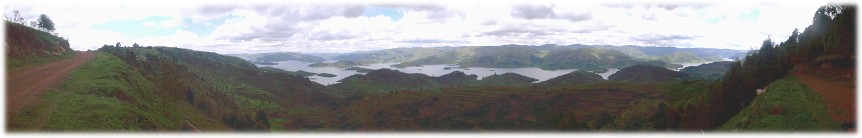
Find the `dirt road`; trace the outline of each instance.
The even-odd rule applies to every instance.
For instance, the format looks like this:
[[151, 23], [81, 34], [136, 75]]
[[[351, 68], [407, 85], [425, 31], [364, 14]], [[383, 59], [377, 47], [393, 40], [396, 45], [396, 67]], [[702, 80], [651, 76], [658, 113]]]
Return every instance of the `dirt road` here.
[[834, 82], [821, 79], [804, 73], [808, 71], [805, 64], [797, 64], [799, 71], [795, 73], [791, 71], [792, 75], [805, 84], [814, 91], [819, 93], [827, 104], [829, 108], [832, 118], [842, 123], [855, 122], [856, 112], [856, 107], [855, 103], [856, 97], [855, 89], [848, 87], [839, 85]]
[[6, 109], [7, 113], [16, 113], [24, 107], [37, 103], [44, 91], [49, 89], [68, 75], [72, 70], [96, 57], [94, 52], [79, 52], [75, 57], [47, 64], [31, 67], [21, 68], [8, 72], [6, 80], [7, 84], [6, 93]]

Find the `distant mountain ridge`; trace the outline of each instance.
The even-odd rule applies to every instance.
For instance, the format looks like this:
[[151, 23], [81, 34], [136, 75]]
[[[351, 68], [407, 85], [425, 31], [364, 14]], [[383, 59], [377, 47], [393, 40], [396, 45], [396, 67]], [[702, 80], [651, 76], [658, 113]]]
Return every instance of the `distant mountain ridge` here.
[[[393, 66], [400, 67], [439, 64], [454, 64], [466, 67], [497, 67], [501, 68], [524, 67], [539, 67], [545, 69], [586, 69], [600, 72], [612, 67], [617, 68], [638, 64], [644, 64], [660, 66], [668, 68], [675, 68], [682, 67], [671, 63], [699, 63], [736, 58], [740, 55], [744, 55], [745, 51], [725, 49], [701, 48], [650, 47], [634, 46], [616, 46], [598, 45], [594, 46], [574, 44], [566, 46], [554, 45], [529, 46], [521, 45], [483, 46], [449, 47], [405, 48], [399, 48], [342, 54], [331, 59], [338, 60], [346, 60], [355, 61], [357, 65], [363, 65], [379, 63], [387, 63], [402, 62]], [[584, 55], [557, 55], [565, 52], [611, 57], [620, 57], [622, 61], [601, 58], [591, 61], [579, 61], [583, 62], [604, 62], [605, 65], [599, 67], [580, 65], [590, 63], [554, 63], [558, 62], [568, 62], [558, 56], [588, 57]], [[595, 49], [589, 52], [583, 51], [572, 52], [579, 49]], [[608, 51], [618, 51], [618, 53]]]
[[271, 62], [284, 61], [293, 60], [305, 62], [321, 62], [326, 61], [326, 59], [316, 56], [297, 53], [291, 52], [273, 52], [269, 53], [246, 54], [229, 54], [229, 56], [233, 56], [242, 58], [247, 60], [256, 61]]

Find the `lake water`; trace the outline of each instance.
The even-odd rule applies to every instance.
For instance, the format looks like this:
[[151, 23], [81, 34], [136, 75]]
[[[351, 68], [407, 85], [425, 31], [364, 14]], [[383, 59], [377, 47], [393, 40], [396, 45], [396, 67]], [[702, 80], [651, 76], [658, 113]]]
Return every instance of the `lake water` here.
[[[358, 66], [360, 67], [372, 69], [377, 69], [386, 68], [396, 70], [407, 73], [419, 73], [434, 77], [443, 75], [448, 74], [455, 71], [461, 71], [468, 75], [473, 74], [477, 75], [479, 80], [485, 77], [490, 76], [496, 74], [502, 74], [510, 72], [513, 73], [517, 73], [529, 77], [534, 78], [538, 80], [537, 82], [543, 81], [562, 75], [569, 73], [577, 69], [549, 70], [543, 70], [539, 68], [534, 67], [522, 68], [490, 68], [478, 67], [460, 68], [456, 65], [448, 65], [444, 64], [436, 65], [424, 65], [420, 67], [410, 67], [400, 68], [392, 67], [390, 66], [398, 63], [383, 63], [381, 64], [372, 64], [368, 66]], [[451, 69], [446, 70], [447, 66]]]
[[321, 67], [315, 68], [307, 66], [314, 63], [308, 62], [303, 62], [299, 61], [289, 60], [290, 61], [285, 61], [273, 62], [279, 65], [256, 65], [263, 67], [272, 67], [282, 69], [289, 71], [296, 71], [301, 70], [309, 72], [318, 73], [328, 73], [336, 75], [335, 77], [308, 76], [313, 81], [325, 85], [333, 84], [337, 81], [347, 77], [354, 74], [359, 74], [361, 73], [351, 70], [344, 70], [343, 68], [329, 67]]
[[[398, 63], [381, 63], [379, 64], [371, 64], [367, 66], [358, 66], [361, 67], [375, 70], [385, 68], [396, 70], [407, 73], [419, 73], [434, 77], [444, 75], [456, 71], [461, 71], [468, 75], [473, 74], [477, 75], [479, 79], [496, 74], [501, 74], [509, 72], [516, 73], [529, 77], [537, 79], [540, 82], [575, 71], [577, 69], [551, 70], [543, 70], [535, 67], [523, 68], [488, 68], [480, 67], [460, 68], [454, 65], [424, 65], [420, 67], [410, 67], [400, 68], [392, 67], [390, 66]], [[307, 66], [314, 63], [309, 62], [291, 61], [284, 61], [274, 62], [279, 64], [277, 65], [257, 65], [263, 67], [271, 67], [283, 69], [289, 71], [296, 71], [301, 70], [316, 73], [328, 73], [337, 75], [334, 77], [308, 76], [313, 81], [321, 84], [328, 85], [338, 83], [337, 81], [355, 74], [365, 74], [350, 70], [344, 70], [344, 68], [326, 67], [315, 68]], [[611, 69], [607, 72], [598, 74], [605, 78], [619, 70], [620, 69]], [[449, 70], [443, 69], [449, 67]]]
[[596, 73], [601, 76], [606, 80], [607, 80], [609, 76], [619, 71], [621, 69], [613, 68], [609, 68], [607, 72], [601, 73]]
[[[473, 74], [477, 75], [479, 80], [485, 77], [497, 74], [501, 74], [509, 72], [516, 73], [529, 77], [537, 79], [537, 82], [545, 81], [549, 79], [569, 73], [578, 69], [548, 70], [544, 70], [535, 67], [521, 68], [492, 68], [478, 67], [460, 68], [455, 65], [448, 65], [444, 64], [436, 65], [424, 65], [420, 67], [411, 67], [399, 68], [390, 66], [398, 63], [380, 63], [378, 64], [371, 64], [367, 66], [357, 66], [359, 67], [371, 69], [375, 70], [385, 68], [412, 74], [417, 73], [435, 77], [447, 74], [456, 71], [461, 71], [468, 75]], [[344, 68], [328, 67], [309, 67], [309, 65], [314, 63], [289, 60], [291, 61], [284, 61], [274, 62], [279, 65], [256, 65], [263, 67], [271, 67], [283, 69], [289, 71], [296, 71], [301, 70], [316, 73], [328, 73], [336, 75], [335, 77], [308, 76], [313, 81], [325, 85], [335, 84], [339, 80], [355, 74], [365, 74], [351, 70], [344, 70]], [[611, 75], [621, 70], [617, 68], [610, 68], [606, 73], [596, 73], [606, 79]], [[685, 67], [701, 65], [706, 63], [676, 63], [684, 66]], [[331, 59], [329, 62], [334, 62]], [[447, 67], [451, 69], [446, 70]]]
[[[473, 74], [477, 75], [479, 80], [485, 77], [497, 74], [501, 74], [509, 72], [516, 73], [529, 77], [537, 79], [540, 82], [578, 70], [576, 69], [548, 70], [544, 70], [535, 67], [521, 68], [490, 68], [478, 67], [460, 68], [455, 65], [448, 65], [444, 64], [436, 65], [424, 65], [420, 67], [412, 67], [398, 68], [390, 66], [399, 63], [380, 63], [378, 64], [371, 64], [367, 66], [357, 66], [359, 67], [371, 69], [375, 70], [385, 68], [396, 70], [407, 73], [419, 73], [435, 77], [447, 74], [456, 71], [461, 71], [468, 75]], [[271, 67], [283, 69], [289, 71], [296, 71], [301, 70], [316, 73], [328, 73], [336, 75], [335, 77], [308, 76], [313, 81], [325, 85], [335, 84], [339, 80], [355, 74], [365, 74], [351, 70], [344, 70], [344, 68], [328, 67], [320, 67], [316, 68], [307, 66], [314, 63], [290, 60], [275, 62], [279, 65], [256, 65], [263, 67]], [[619, 68], [610, 68], [609, 71], [602, 73], [596, 73], [606, 79], [611, 75], [619, 71]], [[705, 63], [677, 63], [684, 66], [676, 70], [691, 66], [696, 66], [712, 62], [707, 62]], [[338, 60], [328, 60], [327, 63], [331, 63]], [[446, 70], [447, 67], [451, 69]]]

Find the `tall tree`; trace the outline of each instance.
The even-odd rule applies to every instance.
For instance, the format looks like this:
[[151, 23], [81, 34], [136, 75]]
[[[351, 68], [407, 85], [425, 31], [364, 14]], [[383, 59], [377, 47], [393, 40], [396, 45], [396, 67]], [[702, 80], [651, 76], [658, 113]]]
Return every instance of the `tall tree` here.
[[24, 20], [23, 19], [21, 16], [19, 11], [17, 10], [13, 11], [14, 15], [13, 16], [13, 22], [20, 23]]
[[46, 15], [45, 14], [41, 14], [38, 20], [39, 24], [39, 27], [44, 29], [50, 32], [53, 32], [55, 29], [53, 21]]

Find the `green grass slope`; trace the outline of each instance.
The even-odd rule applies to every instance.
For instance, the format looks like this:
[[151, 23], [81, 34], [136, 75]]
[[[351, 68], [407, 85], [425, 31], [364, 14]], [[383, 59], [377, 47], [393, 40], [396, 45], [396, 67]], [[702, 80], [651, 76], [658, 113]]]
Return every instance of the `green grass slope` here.
[[35, 131], [40, 130], [85, 131], [171, 131], [187, 129], [185, 125], [184, 119], [188, 119], [201, 129], [214, 130], [227, 130], [228, 128], [214, 119], [207, 117], [199, 112], [191, 105], [185, 104], [181, 101], [172, 101], [157, 92], [157, 84], [146, 80], [144, 76], [136, 72], [131, 67], [115, 56], [100, 51], [94, 60], [73, 71], [67, 80], [57, 88], [46, 93], [43, 97], [43, 102], [10, 117], [8, 129], [12, 131]]
[[717, 129], [723, 131], [751, 131], [774, 132], [782, 132], [791, 131], [795, 132], [806, 131], [839, 131], [841, 127], [839, 123], [831, 119], [828, 113], [828, 108], [817, 93], [812, 91], [794, 77], [788, 76], [774, 82], [767, 86], [768, 92], [756, 97], [752, 103], [743, 109], [740, 113], [733, 117]]

